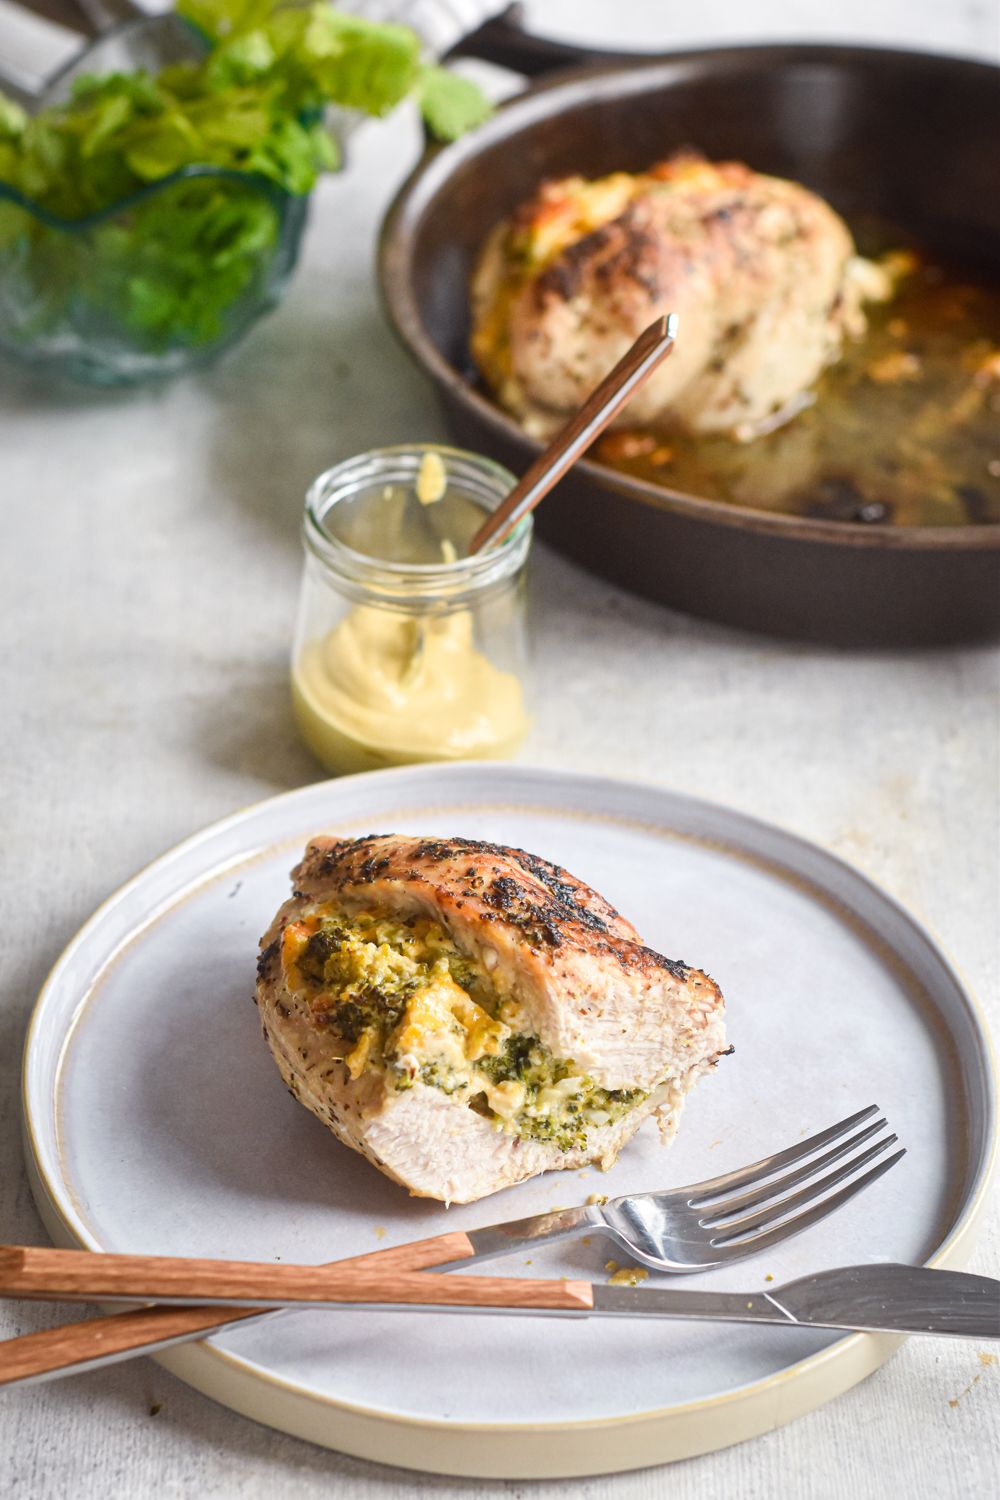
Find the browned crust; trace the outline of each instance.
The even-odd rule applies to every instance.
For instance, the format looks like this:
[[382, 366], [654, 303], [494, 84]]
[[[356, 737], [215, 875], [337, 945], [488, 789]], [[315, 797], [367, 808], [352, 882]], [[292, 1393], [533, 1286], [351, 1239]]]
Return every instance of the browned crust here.
[[310, 842], [303, 861], [292, 873], [297, 889], [329, 892], [332, 886], [356, 894], [383, 881], [433, 888], [436, 900], [487, 924], [501, 924], [538, 956], [569, 946], [614, 957], [624, 969], [649, 975], [660, 969], [679, 982], [704, 977], [680, 960], [668, 959], [642, 943], [634, 928], [602, 896], [562, 868], [522, 850], [469, 839], [402, 839], [389, 835], [370, 835], [348, 841], [319, 837]]

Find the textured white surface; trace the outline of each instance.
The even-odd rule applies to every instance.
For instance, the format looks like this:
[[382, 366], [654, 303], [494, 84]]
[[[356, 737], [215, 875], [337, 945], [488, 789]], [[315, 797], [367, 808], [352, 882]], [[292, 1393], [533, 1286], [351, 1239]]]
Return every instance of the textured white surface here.
[[[237, 806], [320, 774], [296, 739], [287, 707], [285, 670], [299, 566], [296, 530], [303, 489], [321, 467], [373, 443], [443, 435], [431, 397], [384, 330], [371, 286], [371, 244], [383, 204], [417, 150], [410, 120], [358, 134], [351, 174], [320, 191], [303, 265], [283, 308], [217, 371], [156, 392], [120, 396], [45, 391], [30, 377], [0, 366], [0, 553], [5, 567], [0, 786], [4, 870], [0, 899], [0, 1231], [11, 1242], [43, 1239], [22, 1172], [18, 1136], [18, 1052], [34, 992], [63, 943], [108, 891], [181, 836]], [[541, 713], [525, 757], [550, 765], [634, 775], [731, 803], [813, 837], [859, 863], [931, 924], [991, 1010], [997, 1030], [1000, 756], [998, 655], [992, 650], [862, 655], [771, 643], [692, 622], [621, 594], [539, 549], [534, 571]], [[886, 1369], [833, 1405], [754, 1443], [674, 1467], [618, 1479], [533, 1486], [436, 1481], [353, 1462], [255, 1426], [204, 1401], [148, 1361], [0, 1397], [0, 1495], [35, 1497], [282, 1497], [399, 1500], [412, 1494], [638, 1500], [670, 1496], [955, 1497], [994, 1493], [1000, 1461], [1000, 1367], [982, 1365], [976, 1345], [912, 1341]], [[996, 58], [1000, 53], [996, 0], [873, 3], [839, 8], [771, 3], [756, 17], [732, 2], [683, 12], [651, 3], [591, 4], [572, 8], [589, 35], [676, 44], [757, 35], [860, 37]], [[57, 1321], [55, 1310], [3, 1306], [2, 1335]], [[1000, 1235], [994, 1210], [973, 1267], [1000, 1275]], [[547, 0], [530, 7], [538, 22], [565, 31], [570, 7]]]

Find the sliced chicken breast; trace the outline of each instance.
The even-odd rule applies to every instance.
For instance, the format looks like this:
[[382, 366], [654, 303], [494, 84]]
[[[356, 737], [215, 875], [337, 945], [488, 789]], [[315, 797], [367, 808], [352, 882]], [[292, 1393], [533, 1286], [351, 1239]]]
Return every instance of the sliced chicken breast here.
[[293, 874], [294, 892], [262, 939], [257, 996], [265, 1035], [287, 1087], [338, 1136], [415, 1195], [466, 1203], [545, 1170], [611, 1163], [645, 1118], [655, 1114], [667, 1139], [673, 1134], [687, 1089], [725, 1052], [722, 994], [708, 976], [644, 947], [635, 929], [598, 894], [562, 869], [521, 851], [469, 840], [374, 836], [356, 840], [314, 839]]

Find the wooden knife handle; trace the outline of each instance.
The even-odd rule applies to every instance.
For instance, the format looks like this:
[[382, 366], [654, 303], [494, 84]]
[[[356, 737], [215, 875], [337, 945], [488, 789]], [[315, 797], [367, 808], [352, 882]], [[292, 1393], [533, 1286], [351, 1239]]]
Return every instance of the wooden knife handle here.
[[0, 1252], [0, 1295], [44, 1300], [231, 1302], [260, 1306], [323, 1303], [387, 1303], [522, 1307], [562, 1309], [583, 1306], [577, 1286], [570, 1282], [484, 1277], [441, 1276], [374, 1266], [318, 1266], [91, 1252], [33, 1247], [1, 1247]]
[[[97, 1362], [110, 1361], [125, 1355], [204, 1335], [267, 1311], [219, 1306], [202, 1307], [149, 1307], [90, 1319], [0, 1341], [0, 1385], [89, 1366]], [[360, 1266], [413, 1271], [470, 1257], [473, 1249], [464, 1233], [451, 1233], [330, 1263], [345, 1268]]]
[[[588, 1311], [593, 1301], [589, 1283], [484, 1277], [428, 1276], [417, 1268], [466, 1259], [474, 1252], [465, 1234], [455, 1233], [319, 1267], [110, 1255], [32, 1247], [0, 1247], [0, 1295], [65, 1300], [172, 1297], [269, 1298], [292, 1304], [331, 1300], [343, 1303], [383, 1302], [481, 1307], [515, 1307]], [[0, 1386], [188, 1338], [266, 1311], [263, 1307], [150, 1307], [53, 1329], [0, 1343]]]

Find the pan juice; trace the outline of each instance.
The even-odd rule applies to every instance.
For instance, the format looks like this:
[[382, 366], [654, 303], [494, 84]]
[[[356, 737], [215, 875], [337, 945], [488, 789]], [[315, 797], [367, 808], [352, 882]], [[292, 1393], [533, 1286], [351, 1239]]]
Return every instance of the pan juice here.
[[[745, 442], [673, 432], [618, 429], [601, 438], [594, 454], [609, 466], [676, 491], [749, 508], [851, 523], [956, 528], [1000, 522], [1000, 278], [915, 250], [913, 267], [888, 303], [867, 305], [868, 332], [860, 341], [846, 340], [841, 358], [822, 374], [807, 408], [774, 431]], [[900, 244], [900, 237], [882, 237], [882, 247]], [[855, 226], [866, 254], [865, 234]]]

